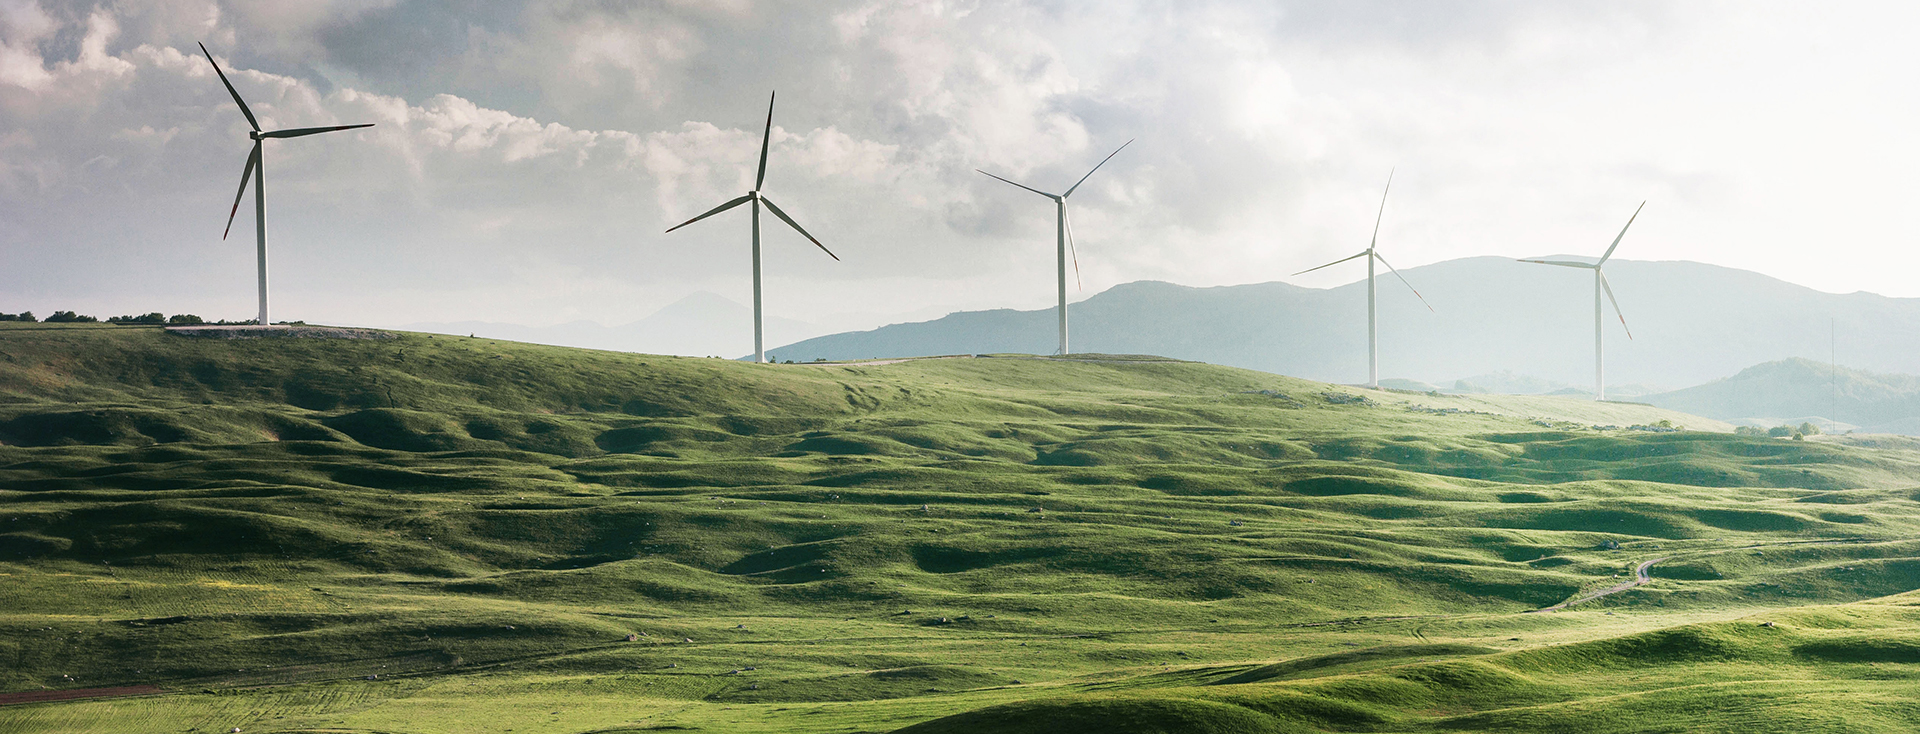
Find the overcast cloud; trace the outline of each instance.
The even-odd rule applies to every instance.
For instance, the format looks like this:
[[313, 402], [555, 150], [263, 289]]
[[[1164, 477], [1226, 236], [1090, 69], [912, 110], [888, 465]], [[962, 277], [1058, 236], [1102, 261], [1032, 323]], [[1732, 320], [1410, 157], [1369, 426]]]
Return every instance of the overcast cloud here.
[[[1911, 4], [1415, 2], [653, 2], [429, 3], [380, 0], [317, 2], [0, 2], [0, 311], [180, 312], [239, 319], [253, 314], [252, 207], [219, 239], [247, 151], [246, 124], [193, 44], [204, 40], [267, 128], [372, 122], [375, 128], [266, 144], [275, 317], [364, 325], [463, 320], [626, 323], [702, 289], [748, 303], [747, 217], [736, 211], [665, 236], [663, 229], [749, 189], [768, 92], [779, 89], [767, 193], [844, 259], [834, 263], [790, 231], [767, 229], [768, 307], [786, 317], [847, 328], [956, 309], [1043, 307], [1052, 301], [1052, 213], [1047, 201], [972, 172], [979, 167], [1046, 189], [1064, 189], [1121, 142], [1138, 140], [1073, 197], [1085, 295], [1141, 278], [1208, 286], [1273, 280], [1364, 248], [1381, 183], [1397, 168], [1381, 249], [1399, 267], [1474, 255], [1597, 254], [1641, 199], [1650, 201], [1619, 256], [1631, 259], [1690, 259], [1755, 270], [1827, 291], [1919, 296], [1914, 133], [1920, 54], [1907, 36], [1918, 14]], [[1358, 266], [1292, 280], [1321, 287], [1358, 279]]]

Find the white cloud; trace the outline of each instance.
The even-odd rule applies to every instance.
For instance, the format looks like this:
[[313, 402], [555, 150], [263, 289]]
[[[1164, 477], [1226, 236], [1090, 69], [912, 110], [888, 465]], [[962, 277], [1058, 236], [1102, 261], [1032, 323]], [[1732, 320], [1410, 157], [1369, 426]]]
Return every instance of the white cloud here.
[[[1920, 236], [1920, 225], [1901, 217], [1920, 149], [1904, 128], [1920, 101], [1903, 76], [1919, 56], [1896, 31], [1915, 12], [1894, 4], [1818, 10], [1757, 4], [1265, 3], [1035, 3], [1016, 0], [790, 3], [487, 3], [457, 10], [426, 3], [0, 2], [0, 259], [0, 309], [193, 310], [236, 317], [248, 313], [248, 248], [217, 239], [247, 148], [245, 125], [192, 42], [205, 39], [266, 126], [375, 123], [374, 129], [267, 143], [277, 290], [290, 313], [373, 324], [476, 318], [536, 322], [579, 314], [619, 323], [699, 289], [745, 301], [744, 223], [720, 218], [665, 237], [660, 230], [751, 189], [767, 91], [780, 90], [766, 191], [846, 260], [837, 264], [776, 234], [768, 250], [769, 299], [812, 314], [914, 312], [926, 304], [1035, 307], [1050, 301], [1052, 214], [1047, 202], [972, 172], [979, 167], [1049, 190], [1066, 188], [1121, 141], [1139, 139], [1074, 195], [1074, 222], [1089, 291], [1145, 277], [1202, 285], [1271, 280], [1364, 247], [1386, 170], [1398, 168], [1381, 244], [1399, 267], [1468, 255], [1583, 251], [1603, 246], [1638, 201], [1652, 199], [1622, 257], [1698, 259], [1751, 268], [1830, 289], [1920, 294], [1900, 273], [1920, 263], [1901, 243]], [[1332, 268], [1301, 281], [1326, 286], [1358, 275]]]

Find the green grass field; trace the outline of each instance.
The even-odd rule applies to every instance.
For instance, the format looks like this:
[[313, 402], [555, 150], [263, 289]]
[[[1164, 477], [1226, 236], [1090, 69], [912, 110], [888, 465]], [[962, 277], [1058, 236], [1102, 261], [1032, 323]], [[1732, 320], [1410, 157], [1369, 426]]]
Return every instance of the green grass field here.
[[[161, 695], [0, 706], [0, 732], [622, 732], [671, 729], [756, 732], [1470, 732], [1893, 731], [1920, 728], [1920, 596], [1920, 451], [1905, 443], [1798, 441], [1732, 436], [1717, 422], [1640, 405], [1535, 397], [1378, 393], [1223, 367], [1138, 357], [991, 357], [858, 365], [755, 365], [410, 334], [387, 340], [210, 340], [138, 327], [0, 325], [0, 693], [153, 684]], [[1635, 564], [1657, 558], [1652, 583], [1552, 613], [1532, 611], [1632, 579]]]

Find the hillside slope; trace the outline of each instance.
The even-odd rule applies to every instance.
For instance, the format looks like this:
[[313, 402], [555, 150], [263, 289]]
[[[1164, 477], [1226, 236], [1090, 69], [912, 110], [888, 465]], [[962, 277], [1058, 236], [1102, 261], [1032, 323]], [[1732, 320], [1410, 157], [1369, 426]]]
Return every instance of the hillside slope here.
[[1645, 397], [1641, 399], [1665, 407], [1726, 420], [1822, 416], [1862, 426], [1862, 432], [1911, 433], [1920, 426], [1920, 376], [1868, 372], [1799, 358], [1754, 365], [1733, 376], [1690, 388]]
[[[1611, 260], [1608, 275], [1632, 330], [1632, 339], [1609, 316], [1607, 368], [1610, 383], [1678, 387], [1725, 377], [1753, 364], [1793, 357], [1826, 357], [1836, 328], [1843, 361], [1866, 369], [1920, 374], [1920, 299], [1889, 298], [1866, 293], [1828, 294], [1747, 271], [1690, 262]], [[1582, 273], [1481, 256], [1410, 268], [1403, 273], [1433, 306], [1433, 312], [1399, 285], [1379, 290], [1381, 375], [1450, 386], [1459, 378], [1503, 371], [1579, 386], [1592, 385], [1592, 281]], [[1197, 289], [1157, 281], [1119, 285], [1071, 306], [1074, 351], [1157, 354], [1335, 382], [1358, 383], [1366, 376], [1365, 282], [1318, 290], [1277, 282]], [[1056, 346], [1055, 315], [1050, 310], [962, 312], [932, 321], [820, 337], [769, 350], [782, 359], [807, 360], [989, 352], [1052, 352]]]
[[[1376, 728], [1433, 726], [1434, 711], [1553, 722], [1590, 720], [1566, 710], [1634, 711], [1619, 695], [1681, 696], [1697, 709], [1734, 700], [1695, 683], [1763, 678], [1785, 648], [1805, 673], [1829, 681], [1817, 705], [1844, 711], [1846, 696], [1888, 695], [1885, 673], [1846, 660], [1904, 661], [1914, 622], [1890, 602], [1855, 613], [1871, 600], [1920, 588], [1918, 453], [1682, 430], [1725, 425], [1649, 406], [1531, 397], [1372, 393], [1233, 368], [1141, 357], [951, 359], [863, 365], [755, 365], [404, 334], [389, 340], [198, 340], [137, 327], [29, 325], [0, 330], [0, 693], [157, 684], [158, 696], [0, 705], [0, 730], [25, 732], [210, 731], [604, 732], [672, 728], [742, 731], [883, 731], [997, 705], [1025, 706], [1061, 731], [1119, 731], [1112, 716], [1075, 728], [1076, 696], [1124, 699], [1120, 710], [1244, 718], [1211, 690], [1286, 720], [1301, 694]], [[1716, 625], [1791, 607], [1822, 607], [1773, 649], [1742, 642], [1661, 677], [1609, 672], [1662, 661], [1675, 625], [1708, 624], [1699, 640], [1726, 637]], [[1651, 559], [1657, 580], [1552, 615], [1529, 612], [1609, 587]], [[1778, 712], [1805, 706], [1812, 692], [1760, 683]], [[1427, 693], [1381, 699], [1413, 675]], [[1532, 679], [1488, 689], [1475, 681], [1513, 673]]]

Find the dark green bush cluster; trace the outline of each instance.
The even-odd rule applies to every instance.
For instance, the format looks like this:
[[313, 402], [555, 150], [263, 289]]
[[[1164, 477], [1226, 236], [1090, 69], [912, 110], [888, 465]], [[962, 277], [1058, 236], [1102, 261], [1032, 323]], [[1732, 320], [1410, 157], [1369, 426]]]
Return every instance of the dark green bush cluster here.
[[18, 314], [14, 314], [0, 313], [0, 322], [37, 322], [38, 320], [31, 311], [24, 311]]
[[1797, 427], [1784, 425], [1764, 429], [1752, 426], [1746, 426], [1736, 427], [1735, 431], [1736, 435], [1751, 436], [1767, 436], [1777, 438], [1793, 438], [1798, 439], [1806, 436], [1822, 434], [1820, 427], [1809, 422], [1804, 422]]
[[92, 316], [84, 315], [79, 315], [72, 311], [55, 311], [52, 315], [46, 318], [44, 322], [51, 323], [97, 323], [98, 319]]

